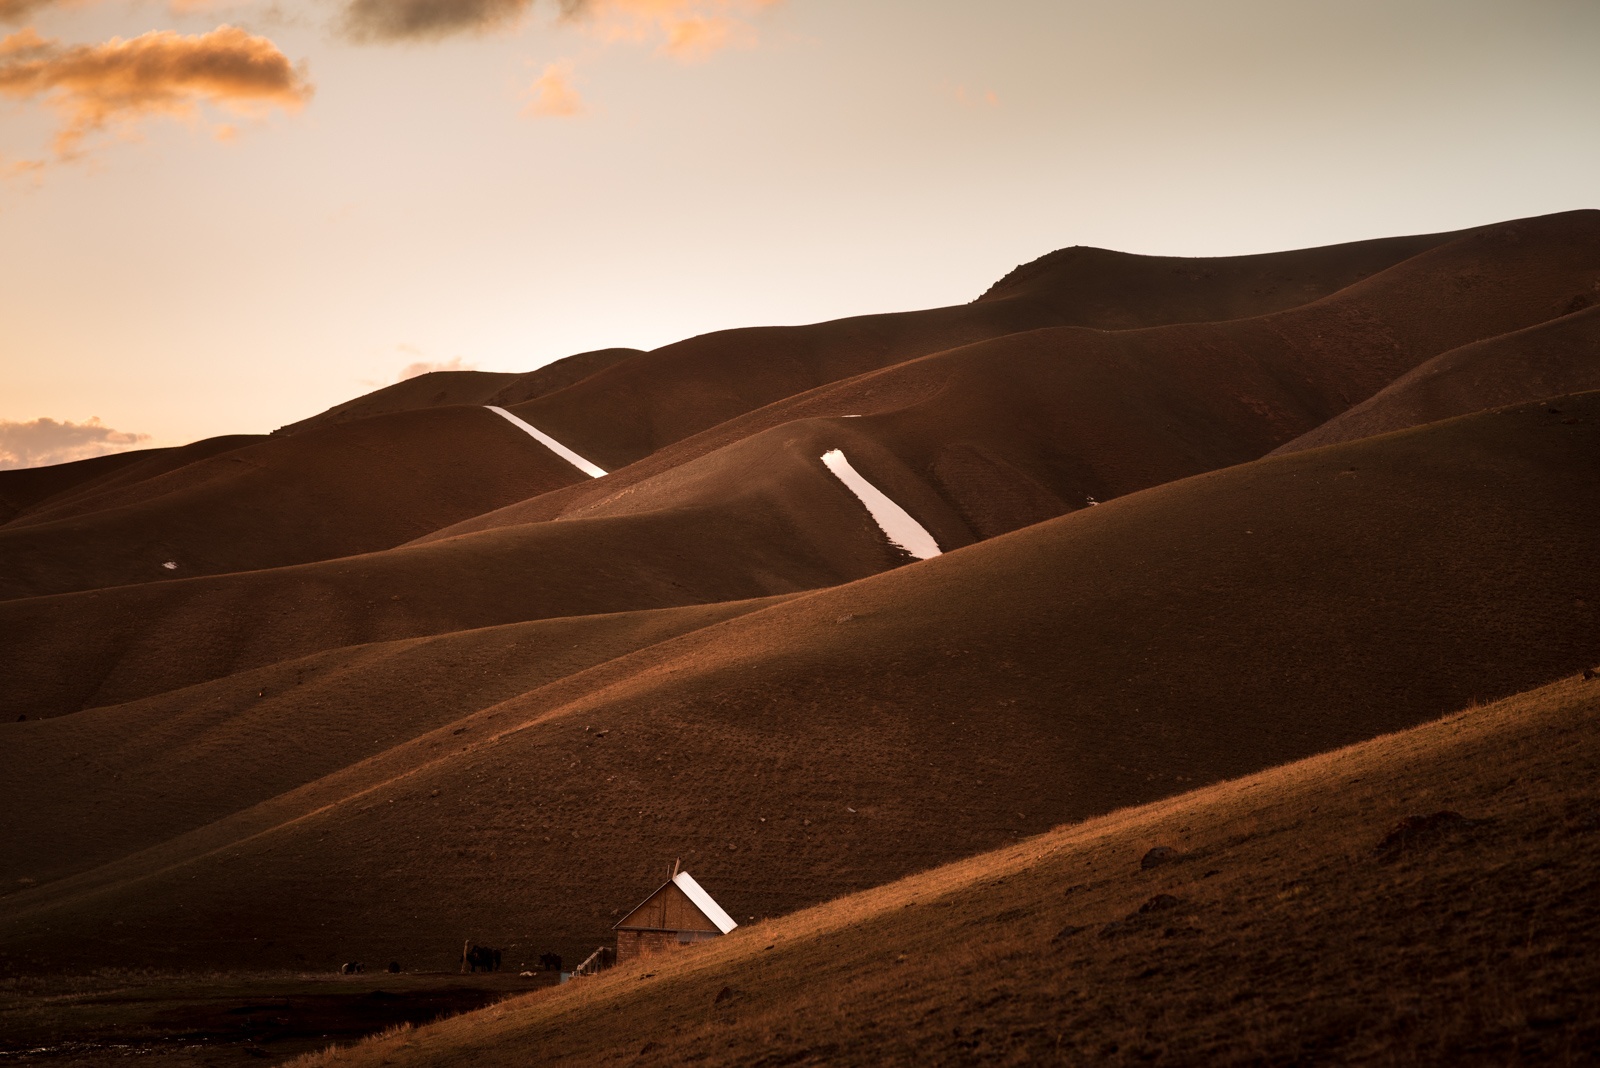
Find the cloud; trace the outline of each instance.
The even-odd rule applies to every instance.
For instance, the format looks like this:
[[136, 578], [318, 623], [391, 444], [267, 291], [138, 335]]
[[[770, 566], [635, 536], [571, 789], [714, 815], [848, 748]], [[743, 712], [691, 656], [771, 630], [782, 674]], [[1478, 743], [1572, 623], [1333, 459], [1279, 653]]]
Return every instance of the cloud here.
[[591, 32], [605, 40], [659, 41], [657, 52], [685, 62], [697, 62], [727, 47], [753, 47], [757, 41], [756, 30], [746, 19], [776, 4], [779, 0], [589, 0], [569, 16], [586, 17]]
[[523, 114], [535, 117], [572, 117], [582, 113], [584, 109], [582, 98], [570, 82], [572, 66], [569, 61], [548, 64], [529, 88], [529, 101], [523, 110]]
[[113, 125], [125, 127], [153, 114], [194, 119], [201, 101], [239, 115], [258, 116], [275, 107], [287, 111], [299, 110], [314, 92], [303, 71], [295, 68], [271, 41], [225, 24], [207, 34], [183, 35], [170, 31], [153, 31], [131, 39], [114, 38], [104, 44], [64, 46], [27, 28], [0, 40], [0, 95], [20, 100], [43, 98], [62, 118], [53, 146], [59, 159], [77, 156], [86, 135]]
[[10, 23], [15, 24], [23, 21], [40, 9], [58, 4], [62, 0], [0, 0], [0, 24]]
[[1000, 107], [1000, 100], [996, 91], [992, 89], [986, 89], [981, 92], [971, 91], [963, 84], [957, 84], [954, 89], [952, 95], [957, 104], [967, 108], [973, 108], [981, 105], [992, 108]]
[[365, 41], [430, 40], [462, 33], [481, 33], [514, 27], [532, 5], [533, 0], [352, 0], [345, 9], [342, 26], [349, 37]]
[[459, 355], [446, 362], [438, 362], [420, 361], [409, 364], [401, 370], [396, 381], [404, 381], [424, 374], [443, 371], [472, 371], [477, 369], [477, 364], [465, 364]]
[[149, 434], [121, 432], [103, 425], [96, 416], [84, 423], [61, 422], [43, 417], [30, 422], [0, 421], [0, 470], [5, 470], [69, 462], [121, 451], [149, 440]]
[[[554, 0], [562, 22], [577, 26], [603, 42], [658, 40], [658, 52], [683, 61], [696, 61], [729, 46], [753, 46], [757, 34], [746, 18], [776, 4], [780, 0]], [[373, 41], [430, 40], [462, 33], [482, 33], [516, 26], [537, 0], [349, 0], [344, 17], [344, 30], [355, 39]]]
[[0, 23], [19, 23], [30, 17], [36, 10], [53, 5], [57, 0], [0, 0]]

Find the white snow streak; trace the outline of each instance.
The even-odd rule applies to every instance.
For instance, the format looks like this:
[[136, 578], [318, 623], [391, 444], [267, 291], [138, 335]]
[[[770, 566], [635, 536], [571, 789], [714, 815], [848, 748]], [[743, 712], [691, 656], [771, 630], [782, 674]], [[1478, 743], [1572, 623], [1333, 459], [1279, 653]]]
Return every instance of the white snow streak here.
[[597, 478], [608, 474], [605, 470], [587, 460], [515, 415], [501, 407], [490, 405], [485, 408], [501, 416], [539, 441], [555, 453], [589, 476]]
[[942, 554], [941, 550], [929, 532], [901, 507], [858, 473], [840, 449], [833, 449], [822, 455], [821, 460], [838, 479], [859, 498], [893, 545], [903, 549], [920, 561]]

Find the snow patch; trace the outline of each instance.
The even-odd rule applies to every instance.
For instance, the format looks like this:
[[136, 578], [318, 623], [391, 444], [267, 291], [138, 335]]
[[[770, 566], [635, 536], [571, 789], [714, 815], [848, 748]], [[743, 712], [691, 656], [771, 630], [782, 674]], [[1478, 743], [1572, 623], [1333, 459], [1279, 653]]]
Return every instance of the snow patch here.
[[841, 450], [833, 448], [820, 458], [829, 469], [864, 505], [892, 544], [904, 550], [917, 559], [924, 560], [941, 554], [941, 550], [930, 533], [907, 512], [855, 470]]
[[598, 478], [608, 474], [605, 470], [580, 456], [554, 439], [503, 408], [490, 405], [485, 408], [499, 415], [542, 443], [553, 452], [592, 478]]

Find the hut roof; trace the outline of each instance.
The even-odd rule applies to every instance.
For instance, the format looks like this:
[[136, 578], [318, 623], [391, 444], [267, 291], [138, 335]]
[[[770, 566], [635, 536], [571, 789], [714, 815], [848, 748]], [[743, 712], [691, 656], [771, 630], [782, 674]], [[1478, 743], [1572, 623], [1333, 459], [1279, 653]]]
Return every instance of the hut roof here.
[[687, 871], [679, 871], [670, 880], [659, 887], [615, 925], [613, 929], [620, 929], [626, 926], [633, 926], [629, 921], [664, 890], [675, 886], [702, 915], [723, 934], [727, 934], [738, 925], [731, 917]]

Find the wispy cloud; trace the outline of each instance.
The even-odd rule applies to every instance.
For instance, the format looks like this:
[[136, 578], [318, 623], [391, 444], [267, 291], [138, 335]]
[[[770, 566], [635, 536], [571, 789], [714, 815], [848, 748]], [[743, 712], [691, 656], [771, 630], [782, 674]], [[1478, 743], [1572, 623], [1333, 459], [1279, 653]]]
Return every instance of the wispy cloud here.
[[96, 416], [85, 423], [60, 422], [46, 417], [27, 422], [0, 421], [0, 470], [48, 465], [84, 459], [124, 450], [149, 440], [149, 434], [123, 432], [107, 427]]
[[[603, 41], [657, 42], [659, 52], [684, 61], [696, 61], [729, 46], [752, 46], [758, 37], [748, 18], [780, 0], [554, 0], [561, 21]], [[345, 32], [356, 39], [371, 41], [428, 40], [466, 33], [484, 33], [516, 27], [534, 6], [537, 0], [348, 0], [343, 19]], [[4, 2], [30, 2], [26, 0], [0, 0]]]
[[748, 19], [762, 10], [774, 6], [779, 0], [589, 0], [569, 11], [566, 17], [583, 21], [591, 33], [605, 40], [658, 41], [657, 52], [685, 62], [697, 62], [727, 47], [753, 47], [757, 42], [757, 32]]
[[443, 371], [471, 371], [477, 369], [477, 364], [465, 364], [461, 357], [457, 356], [446, 362], [440, 362], [420, 361], [409, 364], [400, 371], [396, 381], [403, 381], [429, 373]]
[[530, 86], [528, 92], [529, 100], [522, 113], [534, 117], [572, 117], [581, 114], [584, 109], [583, 99], [571, 82], [572, 66], [570, 60], [548, 64]]
[[986, 107], [995, 108], [1000, 106], [1000, 99], [997, 92], [993, 89], [971, 90], [964, 84], [959, 84], [954, 87], [952, 95], [957, 104], [967, 108]]
[[[271, 41], [225, 24], [210, 33], [187, 35], [158, 30], [130, 39], [115, 38], [99, 45], [69, 45], [39, 36], [31, 27], [0, 39], [0, 95], [19, 100], [43, 99], [62, 119], [53, 144], [58, 160], [78, 156], [87, 135], [111, 127], [127, 129], [146, 117], [161, 115], [194, 120], [202, 102], [238, 115], [257, 117], [274, 108], [295, 112], [309, 100], [313, 91], [303, 69], [297, 69]], [[217, 131], [226, 138], [234, 129], [224, 124]]]

